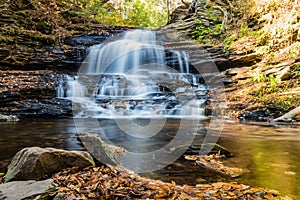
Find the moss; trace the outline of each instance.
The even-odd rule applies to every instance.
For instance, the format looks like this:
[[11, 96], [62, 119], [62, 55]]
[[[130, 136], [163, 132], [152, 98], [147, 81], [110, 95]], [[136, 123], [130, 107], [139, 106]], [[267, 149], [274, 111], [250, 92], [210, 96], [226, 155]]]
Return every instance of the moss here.
[[294, 64], [291, 69], [291, 73], [293, 77], [294, 78], [300, 80], [300, 64]]
[[15, 14], [21, 17], [28, 18], [29, 18], [29, 16], [27, 12], [23, 11], [17, 11]]
[[222, 21], [222, 19], [218, 14], [214, 8], [208, 7], [210, 8], [206, 8], [204, 11], [207, 15], [207, 16], [212, 22], [217, 23], [221, 23]]
[[12, 43], [14, 40], [14, 38], [10, 36], [4, 36], [0, 35], [0, 42], [3, 43]]
[[192, 37], [201, 43], [208, 44], [217, 44], [222, 43], [225, 37], [225, 32], [223, 31], [227, 28], [222, 24], [217, 24], [209, 26], [205, 26], [200, 19], [196, 19], [196, 23], [197, 25], [195, 29], [192, 33]]
[[34, 33], [36, 34], [32, 34], [30, 37], [36, 41], [40, 41], [45, 43], [48, 44], [56, 44], [57, 42], [57, 38], [55, 36], [51, 36], [45, 35], [38, 33]]
[[50, 24], [44, 21], [41, 21], [37, 22], [35, 26], [36, 26], [36, 29], [42, 33], [47, 34], [52, 34], [53, 32], [53, 30]]
[[74, 11], [67, 10], [60, 13], [60, 14], [62, 17], [68, 21], [71, 21], [71, 19], [78, 16], [78, 14]]
[[299, 105], [300, 100], [300, 96], [294, 95], [284, 95], [280, 96], [276, 94], [273, 94], [263, 97], [260, 98], [260, 102], [265, 103], [263, 104], [271, 106], [279, 110], [281, 110], [285, 112], [295, 108]]

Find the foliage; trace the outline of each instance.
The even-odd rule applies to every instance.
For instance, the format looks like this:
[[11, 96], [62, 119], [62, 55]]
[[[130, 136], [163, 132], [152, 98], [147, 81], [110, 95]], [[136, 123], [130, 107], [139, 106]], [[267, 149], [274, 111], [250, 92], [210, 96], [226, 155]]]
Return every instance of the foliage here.
[[259, 83], [262, 82], [266, 80], [266, 75], [264, 73], [257, 71], [256, 70], [253, 74], [252, 78], [253, 82]]
[[201, 20], [197, 19], [195, 20], [197, 25], [195, 29], [192, 33], [192, 37], [201, 43], [201, 42], [207, 44], [216, 44], [223, 40], [224, 36], [224, 32], [225, 26], [222, 24], [216, 24], [213, 26], [205, 26], [202, 22]]
[[126, 2], [125, 7], [125, 11], [126, 15], [125, 18], [128, 22], [129, 24], [127, 25], [142, 27], [152, 27], [154, 28], [159, 27], [166, 24], [167, 22], [167, 17], [168, 19], [166, 7], [158, 0], [152, 0], [146, 1], [144, 2], [140, 0], [137, 0], [133, 2]]
[[[244, 101], [254, 102], [260, 105], [270, 104], [283, 110], [287, 110], [299, 105], [300, 99], [296, 94], [299, 89], [300, 71], [299, 63], [300, 49], [300, 2], [293, 0], [253, 0], [245, 1], [241, 0], [233, 1], [230, 0], [228, 6], [222, 6], [218, 9], [218, 4], [211, 0], [207, 8], [199, 8], [200, 17], [196, 21], [196, 26], [193, 32], [193, 37], [202, 43], [207, 44], [223, 44], [224, 54], [233, 54], [232, 58], [239, 58], [253, 61], [252, 69], [256, 69], [249, 78], [250, 71], [240, 73], [234, 78], [238, 79], [238, 84], [242, 89]], [[217, 10], [227, 14], [227, 23], [221, 23], [217, 16], [213, 14]], [[219, 31], [216, 27], [217, 23], [224, 26]], [[233, 98], [239, 98], [240, 93], [233, 92], [236, 96]], [[292, 98], [287, 95], [291, 94]], [[279, 77], [283, 77], [281, 81]], [[284, 98], [287, 98], [285, 103]]]
[[103, 3], [97, 1], [89, 0], [80, 0], [85, 1], [84, 6], [80, 12], [80, 13], [85, 14], [92, 17], [96, 19], [100, 22], [107, 25], [121, 25], [141, 27], [145, 27], [156, 28], [165, 25], [167, 22], [167, 9], [165, 4], [160, 0], [148, 0], [150, 1], [134, 0], [136, 1], [127, 0], [119, 2], [117, 1], [115, 2], [111, 1]]
[[299, 101], [300, 101], [300, 97], [299, 96], [289, 95], [280, 95], [273, 93], [272, 94], [266, 95], [262, 95], [258, 98], [260, 102], [269, 105], [273, 105], [271, 106], [275, 107], [280, 110], [287, 111], [292, 109], [296, 107], [297, 106]]
[[267, 90], [270, 92], [276, 92], [277, 90], [277, 86], [280, 82], [280, 78], [276, 77], [272, 74], [271, 75], [267, 77], [267, 80], [269, 83], [267, 87]]
[[298, 64], [296, 64], [292, 67], [291, 72], [292, 76], [295, 78], [296, 78], [300, 79], [300, 65]]
[[[293, 88], [298, 85], [296, 80], [292, 79], [286, 81], [282, 81], [277, 77], [272, 74], [267, 75], [263, 72], [255, 71], [252, 75], [252, 79], [244, 84], [248, 84], [247, 91], [251, 94], [253, 99], [266, 105], [271, 105], [277, 109], [286, 111], [291, 109], [295, 107], [299, 104], [300, 100], [300, 95], [295, 95]], [[291, 70], [296, 70], [300, 74], [300, 67], [296, 67]], [[253, 83], [255, 83], [253, 88], [249, 85], [253, 85]]]
[[[256, 37], [256, 44], [260, 53], [264, 53], [266, 61], [276, 61], [278, 62], [287, 58], [296, 58], [300, 53], [299, 49], [300, 47], [300, 43], [296, 44], [299, 38], [298, 34], [300, 30], [300, 24], [299, 20], [300, 16], [299, 8], [299, 2], [292, 0], [272, 0], [266, 1], [253, 0], [243, 3], [245, 6], [248, 5], [248, 11], [243, 13], [243, 18], [240, 20], [247, 19], [247, 20], [243, 22], [244, 27], [240, 27], [240, 33], [246, 32], [249, 28], [249, 33], [253, 32], [253, 35], [249, 34], [245, 34], [246, 37]], [[268, 56], [272, 51], [275, 55], [273, 58]], [[290, 46], [294, 46], [291, 49]]]

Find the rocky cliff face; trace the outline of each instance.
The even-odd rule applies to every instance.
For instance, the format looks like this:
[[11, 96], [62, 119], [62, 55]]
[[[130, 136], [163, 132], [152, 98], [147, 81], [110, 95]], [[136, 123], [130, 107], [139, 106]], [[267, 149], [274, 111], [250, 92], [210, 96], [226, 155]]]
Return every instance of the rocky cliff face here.
[[[87, 16], [77, 14], [76, 6], [66, 2], [50, 0], [45, 1], [31, 0], [10, 1], [0, 0], [0, 68], [18, 68], [20, 69], [54, 67], [59, 68], [66, 66], [70, 68], [84, 57], [82, 53], [87, 46], [104, 39], [111, 34], [115, 32], [118, 27], [106, 27], [97, 22], [88, 19]], [[78, 36], [87, 35], [98, 37], [95, 41], [91, 40], [85, 40]], [[79, 38], [75, 39], [70, 38], [75, 36]]]
[[[238, 116], [243, 119], [261, 119], [265, 120], [269, 117], [276, 117], [298, 106], [300, 101], [299, 88], [300, 73], [299, 28], [299, 2], [291, 0], [283, 2], [278, 0], [270, 1], [222, 1], [216, 0], [200, 2], [197, 8], [187, 4], [180, 7], [171, 14], [171, 20], [167, 28], [171, 28], [197, 39], [199, 43], [211, 56], [211, 61], [215, 62], [220, 71], [224, 71], [231, 81], [230, 87], [226, 88], [230, 111], [234, 117]], [[210, 52], [218, 47], [219, 51]]]
[[118, 33], [128, 29], [124, 27], [107, 27], [95, 21], [89, 19], [84, 15], [77, 14], [76, 6], [69, 2], [49, 0], [26, 0], [10, 1], [0, 0], [0, 98], [0, 113], [7, 114], [15, 114], [21, 116], [31, 117], [52, 116], [71, 116], [71, 102], [55, 98], [58, 81], [57, 74], [62, 73], [75, 73], [85, 56], [87, 47], [100, 43], [112, 34]]
[[4, 114], [11, 115], [25, 116], [30, 117], [69, 116], [71, 115], [72, 105], [69, 101], [61, 99], [55, 99], [57, 83], [56, 76], [54, 71], [46, 70], [27, 71], [17, 70], [0, 70], [0, 112]]

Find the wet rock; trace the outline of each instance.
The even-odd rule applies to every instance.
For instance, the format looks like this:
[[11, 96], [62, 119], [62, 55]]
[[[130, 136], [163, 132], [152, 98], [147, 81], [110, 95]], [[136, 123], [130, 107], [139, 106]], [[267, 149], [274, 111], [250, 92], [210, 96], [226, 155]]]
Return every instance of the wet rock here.
[[0, 185], [0, 198], [3, 199], [8, 200], [25, 199], [29, 198], [40, 199], [42, 196], [46, 195], [47, 192], [51, 190], [52, 192], [56, 189], [56, 185], [54, 184], [52, 179], [46, 179], [48, 180], [38, 181], [31, 180], [27, 181], [17, 181], [1, 184]]
[[57, 92], [58, 78], [55, 71], [49, 70], [36, 70], [38, 71], [30, 70], [26, 71], [16, 70], [0, 70], [0, 113], [7, 115], [16, 115], [20, 117], [45, 117], [72, 116], [72, 105], [71, 101], [65, 99], [61, 99], [55, 98]]
[[88, 46], [96, 44], [100, 44], [101, 43], [105, 40], [110, 36], [109, 32], [108, 34], [105, 34], [97, 36], [84, 36], [70, 37], [65, 39], [64, 43], [68, 45], [77, 46]]
[[270, 112], [261, 110], [257, 110], [259, 111], [247, 112], [243, 113], [238, 116], [238, 119], [242, 120], [259, 121], [263, 122], [271, 120], [270, 119]]
[[14, 101], [7, 103], [5, 107], [0, 107], [0, 111], [5, 114], [12, 115], [16, 115], [20, 117], [20, 118], [29, 117], [34, 117], [32, 118], [39, 117], [68, 117], [72, 116], [72, 103], [70, 100], [64, 99], [52, 98], [54, 99], [44, 100], [28, 99], [20, 101]]
[[54, 97], [56, 91], [55, 72], [50, 70], [29, 71], [13, 70], [5, 71], [7, 70], [0, 70], [0, 105], [9, 102], [17, 100], [21, 100], [34, 98], [39, 99], [46, 99]]
[[4, 115], [0, 114], [0, 122], [3, 121], [11, 122], [18, 121], [19, 120], [17, 116], [13, 115]]
[[89, 153], [81, 151], [69, 151], [58, 149], [52, 148], [48, 148], [31, 147], [23, 149], [16, 154], [9, 165], [7, 173], [4, 178], [4, 181], [7, 182], [18, 180], [41, 180], [49, 177], [53, 174], [67, 168], [73, 167], [77, 167], [81, 169], [89, 166], [94, 165], [93, 159]]
[[5, 112], [17, 115], [23, 118], [24, 117], [62, 117], [66, 116], [67, 117], [72, 116], [72, 103], [70, 100], [53, 98], [54, 99], [46, 100], [41, 100], [29, 99], [18, 102], [12, 102], [9, 104], [10, 108], [14, 108], [13, 110], [9, 110], [5, 109]]

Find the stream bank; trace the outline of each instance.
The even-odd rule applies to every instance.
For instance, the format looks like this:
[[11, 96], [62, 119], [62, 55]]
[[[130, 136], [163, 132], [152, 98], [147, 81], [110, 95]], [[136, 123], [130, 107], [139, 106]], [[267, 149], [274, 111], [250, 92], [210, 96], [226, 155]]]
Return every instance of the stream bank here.
[[[266, 121], [276, 118], [293, 109], [300, 105], [299, 81], [300, 75], [299, 60], [300, 56], [299, 47], [299, 13], [297, 13], [299, 6], [298, 2], [290, 1], [283, 2], [275, 0], [262, 2], [258, 1], [209, 1], [194, 3], [195, 4], [184, 3], [172, 12], [170, 16], [170, 21], [166, 28], [175, 30], [183, 34], [188, 35], [196, 40], [205, 49], [216, 48], [220, 49], [218, 56], [214, 55], [211, 60], [215, 62], [221, 72], [230, 79], [230, 86], [226, 88], [228, 104], [228, 115], [234, 118], [238, 118], [243, 120]], [[299, 116], [294, 119], [299, 121]]]

